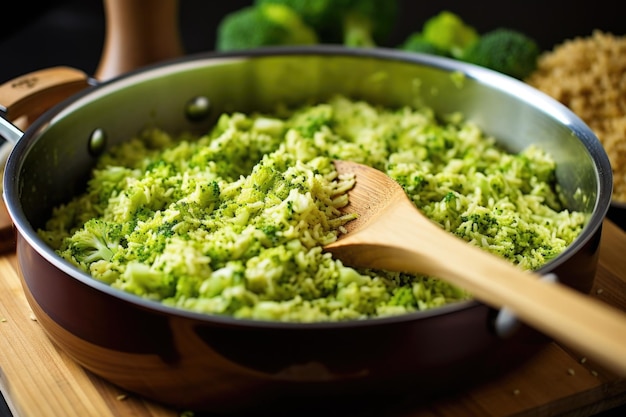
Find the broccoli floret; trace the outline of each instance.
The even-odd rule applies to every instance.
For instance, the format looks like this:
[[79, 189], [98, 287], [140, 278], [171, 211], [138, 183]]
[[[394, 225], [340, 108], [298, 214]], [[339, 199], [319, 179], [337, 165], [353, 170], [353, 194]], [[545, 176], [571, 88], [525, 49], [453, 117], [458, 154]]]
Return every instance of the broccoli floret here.
[[321, 42], [328, 43], [342, 43], [347, 46], [360, 47], [370, 47], [383, 43], [392, 30], [398, 13], [398, 2], [394, 0], [318, 0], [314, 1], [306, 0], [256, 0], [255, 4], [259, 5], [266, 4], [281, 4], [291, 8], [309, 25], [316, 31]]
[[103, 260], [110, 261], [118, 250], [122, 236], [122, 227], [120, 224], [108, 222], [97, 217], [86, 222], [83, 228], [72, 235], [65, 243], [66, 248], [63, 252], [80, 265], [84, 267], [99, 260]]
[[331, 29], [335, 30], [340, 20], [335, 18], [335, 12], [333, 8], [340, 4], [342, 8], [346, 0], [255, 0], [255, 6], [262, 6], [268, 4], [279, 4], [288, 7], [297, 13], [304, 22], [316, 31], [322, 41], [327, 39], [320, 36], [325, 34]]
[[533, 39], [518, 31], [506, 28], [498, 28], [482, 35], [479, 40], [467, 49], [460, 58], [464, 61], [486, 67], [503, 73], [518, 79], [523, 79], [532, 73], [536, 69], [540, 50], [539, 46]]
[[246, 7], [227, 14], [218, 25], [216, 49], [221, 51], [249, 49], [263, 46], [278, 45], [288, 45], [317, 44], [318, 40], [315, 31], [302, 21], [299, 15], [287, 6], [279, 4], [266, 4]]
[[391, 0], [356, 0], [351, 2], [345, 13], [343, 20], [343, 43], [348, 46], [363, 47], [371, 47], [377, 44], [382, 44], [386, 38], [391, 32], [395, 23], [398, 9], [397, 1]]
[[400, 45], [400, 49], [412, 52], [420, 53], [424, 53], [433, 55], [448, 56], [448, 52], [424, 38], [424, 35], [420, 32], [415, 32], [410, 35], [406, 39], [404, 43]]
[[422, 30], [423, 39], [446, 53], [452, 57], [457, 58], [461, 56], [465, 50], [479, 39], [479, 35], [476, 29], [466, 23], [457, 15], [449, 11], [445, 10], [425, 21]]

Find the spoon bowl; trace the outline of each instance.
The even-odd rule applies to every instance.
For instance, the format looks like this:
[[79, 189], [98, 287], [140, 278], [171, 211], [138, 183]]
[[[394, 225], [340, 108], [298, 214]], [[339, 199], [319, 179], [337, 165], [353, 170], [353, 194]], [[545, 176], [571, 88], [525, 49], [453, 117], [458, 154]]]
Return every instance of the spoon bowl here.
[[508, 261], [470, 244], [448, 232], [422, 214], [410, 200], [400, 185], [381, 171], [368, 166], [347, 161], [334, 161], [339, 175], [355, 175], [355, 185], [349, 192], [349, 203], [343, 211], [357, 214], [356, 219], [346, 224], [346, 232], [337, 241], [325, 246], [325, 250], [347, 265], [429, 275], [444, 279], [467, 290], [477, 299], [496, 308], [506, 307], [524, 322], [547, 335], [593, 358], [626, 377], [626, 313], [557, 282], [550, 282], [533, 272], [523, 270]]

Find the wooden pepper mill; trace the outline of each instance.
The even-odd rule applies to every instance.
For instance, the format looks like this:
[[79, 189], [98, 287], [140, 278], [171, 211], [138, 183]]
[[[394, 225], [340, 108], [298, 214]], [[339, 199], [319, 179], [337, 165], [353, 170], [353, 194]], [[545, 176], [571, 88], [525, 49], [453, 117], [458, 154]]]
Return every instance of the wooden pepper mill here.
[[105, 9], [105, 38], [101, 58], [94, 77], [100, 81], [104, 81], [126, 72], [154, 63], [183, 55], [184, 51], [179, 29], [179, 0], [103, 0]]

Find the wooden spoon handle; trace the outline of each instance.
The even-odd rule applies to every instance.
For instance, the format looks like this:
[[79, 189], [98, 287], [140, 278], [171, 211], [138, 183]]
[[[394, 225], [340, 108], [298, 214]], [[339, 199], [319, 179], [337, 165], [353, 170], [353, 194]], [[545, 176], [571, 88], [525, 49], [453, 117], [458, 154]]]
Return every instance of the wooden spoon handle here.
[[[372, 267], [418, 273], [424, 273], [442, 278], [467, 290], [476, 298], [492, 306], [499, 308], [505, 306], [526, 323], [570, 347], [576, 349], [626, 377], [626, 313], [561, 284], [548, 282], [538, 279], [538, 275], [523, 270], [504, 260], [449, 234], [441, 233], [440, 227], [418, 213], [407, 199], [406, 203], [392, 204], [388, 213], [368, 229], [367, 235], [376, 237], [374, 244], [371, 242], [352, 248], [356, 251], [369, 251], [366, 257], [361, 252], [361, 258], [368, 258]], [[348, 238], [359, 239], [358, 232]]]

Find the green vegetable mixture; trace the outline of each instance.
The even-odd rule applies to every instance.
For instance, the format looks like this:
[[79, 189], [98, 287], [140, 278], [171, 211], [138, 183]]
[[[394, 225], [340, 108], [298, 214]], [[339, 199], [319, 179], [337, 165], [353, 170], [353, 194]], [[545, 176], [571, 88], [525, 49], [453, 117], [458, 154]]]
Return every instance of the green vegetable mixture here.
[[84, 194], [57, 208], [40, 236], [65, 259], [113, 287], [176, 307], [207, 313], [255, 319], [308, 322], [364, 319], [427, 309], [470, 298], [469, 293], [435, 278], [383, 271], [352, 269], [322, 250], [324, 245], [335, 240], [352, 216], [341, 214], [354, 178], [338, 178], [332, 159], [343, 159], [371, 165], [388, 173], [401, 184], [419, 209], [447, 230], [526, 269], [536, 269], [561, 252], [579, 234], [587, 218], [581, 213], [567, 211], [560, 203], [555, 185], [554, 163], [546, 153], [532, 145], [516, 156], [499, 149], [494, 139], [484, 135], [478, 127], [456, 114], [438, 120], [430, 109], [387, 109], [337, 96], [328, 102], [292, 109], [280, 108], [273, 114], [223, 114], [210, 132], [199, 138], [186, 134], [176, 137], [155, 128], [117, 146], [101, 157]]

